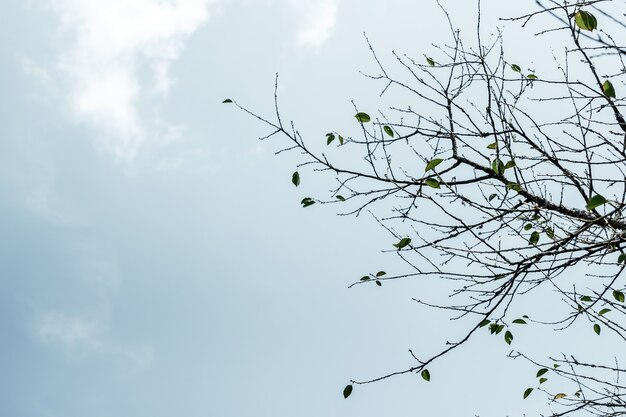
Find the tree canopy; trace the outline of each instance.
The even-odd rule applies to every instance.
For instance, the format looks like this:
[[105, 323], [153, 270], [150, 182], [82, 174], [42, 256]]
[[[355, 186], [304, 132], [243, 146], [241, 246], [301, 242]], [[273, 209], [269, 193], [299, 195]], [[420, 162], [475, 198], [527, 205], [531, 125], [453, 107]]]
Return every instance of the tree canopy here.
[[[299, 152], [302, 162], [291, 175], [292, 185], [299, 187], [304, 176], [320, 171], [332, 172], [338, 181], [327, 196], [307, 196], [300, 201], [304, 209], [322, 202], [340, 205], [345, 213], [358, 215], [367, 209], [391, 237], [380, 245], [400, 258], [407, 268], [400, 276], [379, 271], [363, 277], [353, 285], [381, 285], [397, 279], [431, 279], [442, 292], [425, 294], [414, 301], [432, 309], [448, 311], [451, 318], [464, 322], [465, 330], [429, 356], [410, 349], [410, 363], [402, 370], [350, 382], [342, 392], [347, 399], [357, 385], [373, 383], [402, 374], [419, 374], [424, 381], [431, 381], [431, 365], [462, 346], [479, 332], [488, 332], [512, 347], [510, 355], [536, 367], [536, 383], [519, 391], [524, 399], [537, 390], [546, 392], [554, 415], [626, 415], [626, 387], [622, 381], [626, 334], [626, 122], [623, 115], [626, 47], [616, 42], [626, 35], [624, 3], [611, 0], [570, 2], [563, 0], [542, 3], [525, 15], [502, 18], [523, 27], [538, 20], [542, 28], [535, 41], [558, 40], [559, 56], [534, 68], [508, 59], [507, 49], [520, 46], [504, 44], [501, 32], [488, 41], [481, 38], [480, 12], [476, 32], [469, 37], [457, 30], [449, 13], [441, 8], [450, 29], [450, 40], [419, 56], [394, 53], [395, 62], [385, 64], [366, 40], [379, 72], [366, 77], [381, 84], [381, 96], [396, 91], [410, 98], [408, 102], [382, 110], [364, 109], [355, 103], [354, 119], [357, 135], [338, 131], [323, 132], [325, 150], [320, 149], [320, 139], [303, 136], [294, 122], [284, 122], [276, 93], [274, 115], [267, 118], [229, 98], [223, 102], [239, 107], [271, 128], [266, 138], [279, 135], [288, 140], [284, 150]], [[514, 349], [518, 326], [541, 326], [560, 331], [578, 329], [581, 322], [589, 331], [580, 337], [597, 337], [588, 343], [618, 343], [623, 356], [576, 358], [568, 352], [568, 346], [546, 346], [546, 357], [533, 357]], [[544, 383], [550, 378], [563, 379], [576, 389], [552, 392]], [[346, 147], [361, 158], [346, 161], [333, 155]]]

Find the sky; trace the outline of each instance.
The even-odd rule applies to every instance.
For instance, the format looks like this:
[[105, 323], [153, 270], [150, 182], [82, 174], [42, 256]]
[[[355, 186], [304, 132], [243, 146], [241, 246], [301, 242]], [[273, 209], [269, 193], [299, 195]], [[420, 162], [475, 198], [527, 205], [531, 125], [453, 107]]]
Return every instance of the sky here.
[[[392, 49], [418, 54], [433, 53], [433, 44], [449, 39], [444, 18], [434, 1], [272, 0], [13, 0], [0, 3], [0, 208], [3, 236], [0, 245], [0, 415], [27, 417], [374, 416], [442, 415], [520, 416], [547, 406], [535, 398], [522, 402], [521, 393], [535, 376], [524, 365], [506, 359], [507, 347], [483, 336], [431, 368], [431, 383], [411, 375], [356, 389], [346, 401], [340, 393], [351, 378], [363, 379], [410, 366], [409, 347], [432, 354], [458, 327], [410, 301], [419, 288], [414, 282], [348, 289], [348, 285], [372, 270], [400, 271], [404, 266], [381, 250], [389, 246], [388, 237], [369, 217], [342, 217], [334, 207], [300, 207], [302, 197], [332, 187], [332, 179], [303, 169], [301, 187], [292, 187], [291, 174], [301, 160], [297, 154], [274, 154], [286, 144], [279, 138], [259, 142], [267, 127], [222, 102], [227, 97], [271, 117], [275, 72], [279, 73], [279, 95], [284, 117], [295, 121], [304, 134], [324, 141], [324, 133], [337, 126], [355, 130], [351, 100], [375, 107], [380, 89], [360, 74], [375, 69], [362, 32], [387, 60]], [[444, 2], [457, 26], [468, 33], [475, 31], [476, 3], [451, 0]], [[517, 13], [494, 1], [483, 1], [486, 34], [503, 24], [496, 18]], [[533, 57], [515, 46], [512, 59], [544, 60], [536, 49]], [[505, 41], [520, 45], [528, 34], [505, 31]], [[515, 3], [520, 12], [534, 7], [531, 1]]]

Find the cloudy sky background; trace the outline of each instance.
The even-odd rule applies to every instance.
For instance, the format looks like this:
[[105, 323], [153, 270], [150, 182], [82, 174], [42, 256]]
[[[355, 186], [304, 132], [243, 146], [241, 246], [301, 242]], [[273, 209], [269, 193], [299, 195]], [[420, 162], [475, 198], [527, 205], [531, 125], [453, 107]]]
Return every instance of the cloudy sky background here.
[[[256, 138], [269, 132], [261, 124], [220, 101], [228, 97], [271, 116], [274, 74], [280, 72], [280, 95], [284, 117], [296, 121], [304, 134], [320, 140], [329, 129], [355, 130], [351, 100], [374, 107], [381, 88], [359, 74], [376, 70], [363, 37], [364, 30], [385, 60], [391, 48], [420, 56], [437, 52], [431, 44], [449, 40], [445, 21], [435, 2], [328, 0], [12, 0], [0, 4], [0, 207], [3, 235], [0, 245], [0, 415], [32, 417], [293, 416], [522, 415], [521, 406], [546, 410], [545, 400], [521, 400], [521, 393], [535, 378], [523, 364], [504, 359], [508, 347], [485, 336], [431, 368], [431, 384], [412, 375], [357, 389], [347, 401], [340, 394], [349, 378], [366, 378], [410, 366], [407, 348], [430, 354], [454, 334], [455, 325], [410, 302], [418, 288], [413, 282], [346, 289], [351, 282], [370, 271], [403, 269], [394, 257], [379, 252], [394, 242], [368, 218], [339, 218], [334, 207], [300, 208], [300, 198], [330, 189], [332, 181], [302, 170], [302, 184], [297, 190], [289, 183], [298, 155], [273, 155], [282, 146], [279, 139], [259, 143]], [[445, 1], [457, 26], [474, 36], [476, 10], [475, 2]], [[532, 2], [507, 10], [497, 1], [484, 1], [486, 37], [498, 23], [496, 18], [532, 9]], [[504, 40], [516, 46], [528, 41], [525, 34], [510, 30]], [[534, 49], [534, 61], [551, 60], [549, 45]], [[511, 60], [529, 59], [523, 48], [513, 47]]]

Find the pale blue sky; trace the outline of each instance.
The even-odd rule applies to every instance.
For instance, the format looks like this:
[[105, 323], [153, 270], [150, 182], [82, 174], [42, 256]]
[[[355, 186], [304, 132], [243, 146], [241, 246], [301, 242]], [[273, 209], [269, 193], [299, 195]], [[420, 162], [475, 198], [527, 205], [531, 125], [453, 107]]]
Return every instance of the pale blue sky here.
[[[433, 367], [431, 384], [412, 375], [357, 389], [347, 401], [340, 392], [350, 378], [365, 378], [409, 366], [408, 347], [431, 353], [454, 332], [455, 326], [410, 302], [419, 287], [411, 282], [347, 289], [348, 285], [366, 273], [379, 270], [400, 271], [403, 264], [380, 250], [389, 247], [388, 236], [369, 219], [337, 217], [335, 207], [300, 208], [300, 198], [331, 187], [331, 179], [302, 171], [302, 184], [297, 190], [289, 183], [298, 155], [274, 156], [281, 139], [261, 143], [255, 139], [267, 132], [262, 125], [220, 102], [229, 96], [264, 114], [271, 114], [274, 72], [281, 73], [280, 93], [285, 118], [294, 119], [309, 136], [321, 138], [332, 128], [355, 129], [351, 99], [374, 107], [380, 89], [358, 73], [374, 69], [363, 38], [363, 30], [386, 59], [391, 48], [414, 54], [433, 53], [432, 43], [448, 40], [445, 23], [434, 2], [330, 0], [61, 0], [39, 1], [13, 0], [0, 3], [0, 209], [3, 237], [0, 241], [0, 415], [16, 417], [387, 416], [432, 415], [521, 416], [521, 391], [534, 380], [530, 370], [505, 358], [507, 346], [483, 337]], [[474, 36], [475, 2], [446, 1], [455, 22]], [[485, 26], [495, 27], [495, 17], [505, 14], [502, 2], [485, 1]], [[545, 408], [545, 403], [531, 398], [522, 404]], [[512, 34], [510, 42], [523, 42]]]

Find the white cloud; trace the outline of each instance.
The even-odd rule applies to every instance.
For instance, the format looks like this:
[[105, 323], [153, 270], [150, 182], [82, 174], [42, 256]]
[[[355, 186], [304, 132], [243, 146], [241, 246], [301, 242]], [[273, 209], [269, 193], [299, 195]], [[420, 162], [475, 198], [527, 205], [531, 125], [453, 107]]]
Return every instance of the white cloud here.
[[72, 113], [81, 121], [101, 135], [104, 147], [122, 159], [132, 159], [140, 147], [150, 138], [160, 140], [172, 130], [171, 126], [163, 127], [163, 123], [155, 119], [155, 108], [168, 92], [173, 82], [169, 74], [170, 65], [179, 58], [188, 37], [202, 25], [209, 17], [208, 7], [212, 0], [50, 0], [51, 8], [58, 17], [62, 33], [69, 37], [69, 48], [59, 56], [56, 70], [67, 86], [66, 94]]
[[35, 336], [46, 345], [58, 347], [64, 350], [69, 354], [73, 356], [77, 354], [96, 354], [103, 355], [129, 362], [142, 369], [148, 368], [154, 360], [153, 349], [148, 344], [135, 347], [120, 346], [106, 339], [104, 330], [98, 322], [92, 319], [52, 312], [48, 312], [39, 317], [34, 326]]
[[99, 340], [99, 330], [95, 323], [78, 318], [54, 313], [48, 313], [41, 317], [36, 325], [36, 333], [39, 338], [47, 343], [57, 343], [69, 349], [73, 349], [86, 348], [92, 350], [98, 350], [102, 346]]
[[336, 24], [338, 5], [338, 0], [291, 0], [291, 4], [299, 10], [301, 18], [300, 28], [297, 34], [296, 41], [298, 45], [303, 46], [319, 47], [328, 40]]

